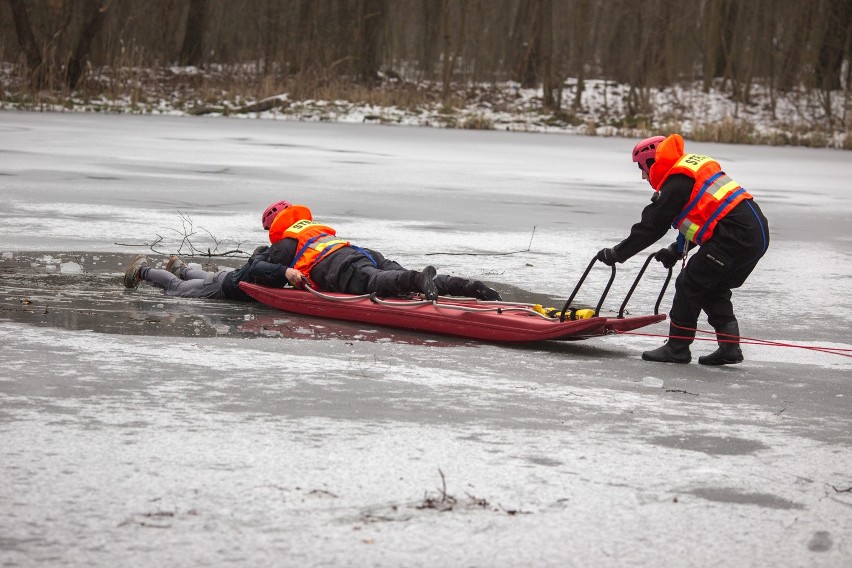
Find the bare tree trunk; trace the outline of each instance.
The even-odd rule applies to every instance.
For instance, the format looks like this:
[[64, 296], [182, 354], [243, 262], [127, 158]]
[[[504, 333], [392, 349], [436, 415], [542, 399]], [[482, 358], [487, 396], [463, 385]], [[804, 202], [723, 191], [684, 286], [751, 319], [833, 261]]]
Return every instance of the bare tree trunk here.
[[574, 60], [577, 84], [572, 107], [574, 111], [580, 111], [582, 104], [582, 94], [584, 90], [586, 60], [586, 45], [590, 27], [591, 16], [591, 12], [588, 0], [578, 0], [576, 7], [572, 14], [571, 37], [572, 56]]
[[383, 33], [388, 11], [386, 0], [360, 0], [358, 7], [358, 46], [359, 54], [357, 67], [359, 80], [364, 84], [371, 87], [377, 82], [380, 64], [380, 51], [383, 38]]
[[451, 21], [451, 0], [442, 0], [442, 30], [443, 46], [442, 53], [443, 57], [442, 78], [443, 83], [442, 88], [442, 99], [446, 101], [449, 94], [452, 72], [453, 62], [451, 52], [451, 31], [450, 27]]
[[468, 0], [458, 0], [460, 5], [460, 16], [457, 36], [451, 64], [454, 70], [457, 62], [461, 57], [466, 38], [467, 18], [468, 6], [469, 8]]
[[92, 41], [103, 25], [109, 5], [109, 0], [86, 0], [84, 14], [89, 16], [82, 30], [73, 53], [68, 61], [66, 69], [65, 84], [72, 89], [76, 88], [82, 76], [85, 63], [88, 59], [91, 47]]
[[295, 61], [293, 71], [296, 75], [304, 75], [309, 71], [313, 70], [313, 64], [316, 59], [313, 53], [313, 47], [315, 11], [315, 0], [300, 0], [298, 6], [296, 30], [294, 30], [294, 47], [293, 51]]
[[439, 36], [442, 24], [443, 9], [443, 5], [437, 7], [435, 0], [421, 0], [422, 18], [422, 36], [421, 51], [419, 65], [425, 80], [433, 80], [435, 77], [436, 47], [439, 43]]
[[820, 35], [821, 39], [818, 49], [818, 53], [815, 68], [815, 78], [818, 88], [828, 91], [840, 89], [844, 54], [850, 23], [852, 19], [852, 0], [831, 0], [827, 3], [826, 24], [824, 30]]
[[203, 51], [204, 21], [208, 0], [190, 0], [189, 10], [189, 14], [187, 18], [184, 39], [179, 58], [180, 64], [198, 66], [202, 63]]
[[720, 77], [731, 80], [734, 36], [733, 31], [737, 22], [737, 5], [732, 3], [732, 0], [713, 0], [708, 3], [707, 8], [709, 12], [706, 16], [704, 28], [708, 32], [704, 36], [707, 43], [704, 50], [704, 70], [703, 85], [706, 93], [715, 78]]
[[451, 0], [444, 0], [443, 25], [444, 51], [443, 79], [442, 94], [442, 99], [447, 101], [457, 61], [459, 58], [465, 38], [466, 24], [468, 4], [466, 0], [458, 0], [459, 10], [459, 20], [455, 43], [453, 47], [452, 36]]
[[34, 88], [41, 88], [44, 83], [43, 61], [42, 56], [34, 35], [32, 29], [24, 0], [9, 0], [10, 7], [13, 15], [18, 42], [26, 58], [29, 78]]
[[522, 87], [529, 88], [536, 86], [537, 82], [536, 74], [540, 66], [541, 52], [541, 21], [540, 4], [531, 0], [521, 0], [520, 12], [523, 16], [524, 33], [522, 37], [521, 52], [521, 57], [516, 72], [516, 76]]
[[543, 92], [543, 107], [549, 111], [560, 108], [555, 103], [553, 91], [553, 73], [552, 69], [553, 49], [553, 9], [552, 0], [539, 0], [539, 5], [538, 10], [540, 15], [541, 29], [541, 69]]
[[266, 0], [266, 16], [265, 37], [261, 48], [263, 51], [263, 74], [268, 77], [272, 72], [278, 49], [278, 38], [280, 30], [281, 6], [277, 0]]

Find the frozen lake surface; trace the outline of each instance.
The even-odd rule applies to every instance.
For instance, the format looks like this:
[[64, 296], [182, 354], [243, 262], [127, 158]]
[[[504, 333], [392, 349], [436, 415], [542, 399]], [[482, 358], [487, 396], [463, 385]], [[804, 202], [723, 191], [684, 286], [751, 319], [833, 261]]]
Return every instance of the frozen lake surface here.
[[[125, 264], [138, 252], [176, 252], [189, 222], [199, 245], [249, 251], [265, 240], [258, 215], [278, 198], [304, 204], [346, 237], [416, 269], [433, 263], [440, 271], [484, 279], [509, 296], [561, 306], [595, 252], [624, 238], [652, 193], [629, 160], [630, 139], [242, 120], [0, 112], [0, 505], [0, 566], [273, 565], [286, 566], [850, 566], [852, 560], [852, 358], [799, 347], [852, 348], [851, 154], [838, 151], [687, 143], [687, 150], [711, 154], [755, 196], [769, 219], [773, 239], [770, 251], [734, 299], [743, 334], [790, 346], [744, 345], [745, 363], [722, 369], [641, 362], [640, 353], [661, 343], [659, 336], [621, 335], [578, 342], [509, 347], [288, 315], [256, 305], [167, 298], [149, 286], [127, 291], [120, 284]], [[664, 274], [654, 265], [630, 302], [635, 314], [651, 311]], [[616, 310], [646, 255], [623, 264], [604, 310]], [[592, 272], [579, 299], [594, 304], [609, 273]], [[694, 345], [694, 359], [716, 347], [709, 342]], [[641, 331], [666, 333], [664, 323]], [[239, 266], [235, 257], [218, 265]]]

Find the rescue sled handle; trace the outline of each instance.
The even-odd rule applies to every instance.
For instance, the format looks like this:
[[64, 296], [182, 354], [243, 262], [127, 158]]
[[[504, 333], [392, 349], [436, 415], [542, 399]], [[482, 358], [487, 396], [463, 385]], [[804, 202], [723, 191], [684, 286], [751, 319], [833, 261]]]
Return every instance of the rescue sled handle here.
[[[570, 296], [566, 302], [560, 315], [560, 322], [564, 321], [571, 305], [577, 293], [597, 260], [597, 257], [593, 257]], [[611, 275], [602, 295], [595, 309], [594, 317], [598, 317], [600, 310], [605, 298], [609, 291], [614, 281], [616, 273], [616, 268], [614, 263], [611, 268], [612, 270]]]
[[[617, 317], [619, 319], [624, 317], [624, 312], [627, 304], [649, 264], [653, 260], [656, 253], [653, 253], [648, 256], [641, 269], [637, 275], [620, 308]], [[673, 273], [673, 268], [667, 268], [667, 275], [655, 305], [654, 310], [654, 315], [659, 314], [659, 308]]]
[[[565, 321], [566, 316], [575, 297], [596, 261], [598, 257], [593, 257], [570, 296], [566, 302], [560, 315], [560, 321]], [[651, 261], [654, 257], [656, 253], [652, 253], [646, 260], [634, 281], [623, 302], [620, 307], [617, 318], [623, 318], [626, 305], [636, 288], [640, 280]], [[613, 284], [616, 274], [616, 268], [614, 264], [611, 267], [611, 274], [607, 284], [596, 306], [594, 316], [598, 317], [603, 303]], [[655, 305], [654, 314], [657, 315], [662, 300], [672, 275], [672, 268], [669, 268], [667, 276]]]

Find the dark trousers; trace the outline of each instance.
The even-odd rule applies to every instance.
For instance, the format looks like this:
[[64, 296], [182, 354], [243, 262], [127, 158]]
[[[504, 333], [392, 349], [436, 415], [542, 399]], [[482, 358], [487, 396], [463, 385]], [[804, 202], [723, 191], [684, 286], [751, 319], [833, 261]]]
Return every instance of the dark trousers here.
[[[374, 251], [370, 251], [377, 265], [365, 256], [356, 257], [348, 267], [341, 271], [337, 279], [333, 284], [334, 290], [357, 295], [375, 293], [380, 296], [392, 296], [401, 295], [416, 291], [414, 280], [416, 272], [405, 269], [395, 261], [385, 259], [381, 254]], [[472, 294], [471, 281], [464, 278], [440, 274], [433, 279], [439, 295], [463, 296]]]
[[731, 300], [732, 290], [742, 285], [765, 253], [769, 243], [768, 231], [764, 230], [750, 242], [724, 247], [710, 241], [702, 245], [690, 259], [685, 268], [676, 279], [675, 294], [670, 314], [671, 322], [678, 326], [695, 329], [702, 309], [707, 315], [709, 324], [716, 329], [736, 320]]

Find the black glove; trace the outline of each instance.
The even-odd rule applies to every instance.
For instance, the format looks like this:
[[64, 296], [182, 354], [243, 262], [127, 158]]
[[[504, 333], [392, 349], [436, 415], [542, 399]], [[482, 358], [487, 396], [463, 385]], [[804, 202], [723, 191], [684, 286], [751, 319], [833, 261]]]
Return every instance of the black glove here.
[[682, 257], [681, 254], [677, 252], [677, 243], [673, 243], [669, 247], [661, 249], [654, 255], [655, 260], [661, 262], [666, 269], [672, 268]]
[[600, 250], [597, 254], [596, 259], [608, 266], [613, 266], [619, 260], [613, 248], [605, 248]]

